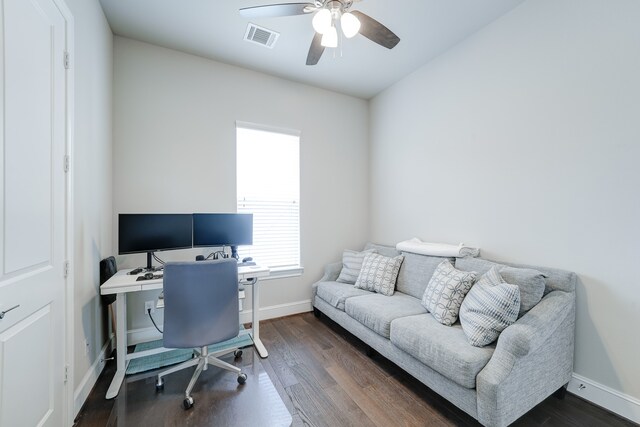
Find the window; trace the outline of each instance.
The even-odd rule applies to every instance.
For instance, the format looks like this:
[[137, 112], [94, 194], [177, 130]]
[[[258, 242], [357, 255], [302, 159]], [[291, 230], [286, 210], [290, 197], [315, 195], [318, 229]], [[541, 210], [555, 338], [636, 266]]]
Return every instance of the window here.
[[236, 127], [237, 145], [237, 213], [253, 213], [254, 223], [253, 245], [239, 248], [240, 257], [251, 256], [260, 264], [276, 270], [286, 270], [298, 268], [300, 264], [300, 215], [299, 204], [300, 182], [299, 154], [300, 132], [277, 129], [239, 122]]

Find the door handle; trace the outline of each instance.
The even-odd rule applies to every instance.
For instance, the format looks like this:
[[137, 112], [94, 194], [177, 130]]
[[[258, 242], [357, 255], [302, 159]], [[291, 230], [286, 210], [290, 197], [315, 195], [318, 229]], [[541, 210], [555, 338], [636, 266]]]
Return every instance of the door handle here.
[[0, 320], [2, 320], [4, 318], [5, 314], [19, 307], [20, 305], [18, 304], [6, 310], [2, 311], [0, 311]]

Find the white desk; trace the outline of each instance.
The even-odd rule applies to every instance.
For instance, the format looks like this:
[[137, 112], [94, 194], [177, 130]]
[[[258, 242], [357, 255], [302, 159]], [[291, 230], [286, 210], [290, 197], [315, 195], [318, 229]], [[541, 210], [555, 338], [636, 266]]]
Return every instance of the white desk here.
[[[117, 396], [125, 376], [126, 369], [129, 361], [135, 358], [168, 351], [164, 348], [155, 349], [131, 354], [127, 354], [127, 305], [126, 298], [128, 293], [152, 290], [159, 290], [163, 288], [163, 282], [162, 278], [141, 281], [136, 281], [139, 276], [126, 274], [132, 270], [122, 270], [105, 282], [100, 288], [102, 295], [116, 294], [117, 325], [116, 330], [116, 348], [117, 370], [106, 394], [107, 400]], [[259, 338], [259, 292], [258, 279], [268, 277], [270, 273], [269, 268], [257, 266], [244, 266], [238, 268], [238, 275], [239, 283], [252, 286], [252, 328], [248, 330], [258, 354], [264, 359], [269, 354]]]

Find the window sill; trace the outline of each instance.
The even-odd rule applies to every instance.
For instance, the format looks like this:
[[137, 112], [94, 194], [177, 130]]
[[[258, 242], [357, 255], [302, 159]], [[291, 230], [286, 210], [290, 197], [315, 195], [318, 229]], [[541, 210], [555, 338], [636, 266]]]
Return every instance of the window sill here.
[[295, 277], [301, 276], [304, 272], [304, 267], [300, 266], [292, 266], [290, 267], [284, 267], [272, 268], [269, 276], [264, 278], [260, 279], [262, 281], [267, 280], [271, 280], [284, 278]]

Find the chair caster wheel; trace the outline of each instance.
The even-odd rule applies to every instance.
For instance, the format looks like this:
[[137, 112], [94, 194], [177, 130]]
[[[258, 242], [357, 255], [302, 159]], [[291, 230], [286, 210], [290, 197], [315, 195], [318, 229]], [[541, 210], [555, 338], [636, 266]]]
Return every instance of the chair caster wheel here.
[[242, 357], [243, 353], [244, 352], [240, 349], [234, 351], [234, 355], [235, 359], [238, 359]]
[[242, 385], [243, 383], [244, 385], [247, 379], [247, 375], [243, 373], [240, 373], [237, 378], [238, 383]]
[[188, 397], [184, 399], [182, 403], [183, 409], [187, 410], [193, 407], [194, 401], [192, 397]]
[[156, 391], [160, 391], [164, 389], [164, 378], [162, 378], [158, 381], [157, 381], [155, 385]]

